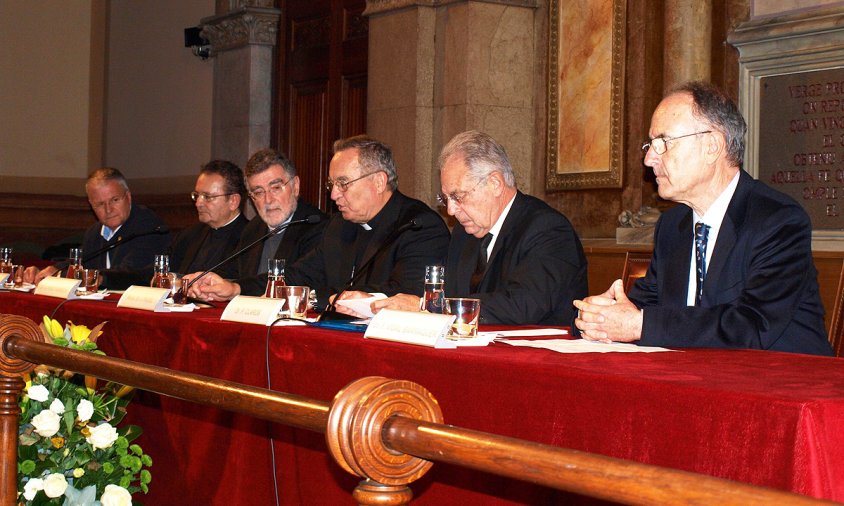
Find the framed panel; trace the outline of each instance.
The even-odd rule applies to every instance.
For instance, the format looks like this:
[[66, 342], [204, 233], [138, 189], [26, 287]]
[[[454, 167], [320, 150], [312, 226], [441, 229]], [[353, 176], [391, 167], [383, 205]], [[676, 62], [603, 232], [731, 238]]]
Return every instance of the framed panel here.
[[620, 188], [622, 184], [625, 46], [626, 28], [626, 0], [595, 0], [572, 2], [549, 0], [549, 44], [547, 154], [546, 189], [550, 191], [596, 188]]

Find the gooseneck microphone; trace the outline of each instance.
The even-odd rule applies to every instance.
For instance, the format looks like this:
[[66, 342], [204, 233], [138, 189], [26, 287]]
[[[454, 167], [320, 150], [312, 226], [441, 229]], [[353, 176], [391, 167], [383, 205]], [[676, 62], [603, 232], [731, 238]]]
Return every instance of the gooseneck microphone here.
[[298, 224], [315, 224], [321, 222], [321, 216], [314, 214], [303, 219], [295, 220], [282, 224], [272, 229], [267, 233], [234, 253], [203, 272], [194, 278], [183, 288], [182, 292], [187, 293], [187, 290], [197, 281], [212, 271], [228, 263], [256, 245], [270, 237], [279, 233], [290, 226]]
[[336, 311], [336, 302], [343, 293], [349, 289], [358, 281], [368, 274], [378, 257], [407, 230], [417, 230], [421, 228], [416, 219], [414, 217], [394, 230], [381, 244], [375, 252], [360, 268], [355, 271], [354, 268], [350, 279], [336, 295], [331, 303], [328, 304], [320, 316], [318, 321], [350, 321], [360, 319]]
[[169, 229], [165, 225], [160, 225], [151, 230], [128, 235], [126, 236], [118, 236], [116, 240], [97, 250], [84, 256], [82, 260], [83, 264], [119, 246], [137, 238], [150, 235], [163, 234], [169, 233]]

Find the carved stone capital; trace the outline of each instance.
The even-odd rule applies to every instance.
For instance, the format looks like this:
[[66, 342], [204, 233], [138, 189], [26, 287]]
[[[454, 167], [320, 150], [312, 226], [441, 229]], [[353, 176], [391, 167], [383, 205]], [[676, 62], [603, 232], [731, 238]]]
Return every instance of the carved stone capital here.
[[244, 7], [240, 9], [223, 15], [210, 17], [202, 19], [202, 36], [210, 41], [212, 55], [237, 48], [253, 45], [275, 46], [277, 42], [277, 34], [280, 16], [280, 10], [276, 9], [255, 7]]
[[369, 16], [377, 14], [381, 14], [413, 7], [438, 7], [451, 4], [475, 2], [476, 3], [490, 3], [532, 8], [538, 8], [538, 0], [367, 0], [364, 15]]

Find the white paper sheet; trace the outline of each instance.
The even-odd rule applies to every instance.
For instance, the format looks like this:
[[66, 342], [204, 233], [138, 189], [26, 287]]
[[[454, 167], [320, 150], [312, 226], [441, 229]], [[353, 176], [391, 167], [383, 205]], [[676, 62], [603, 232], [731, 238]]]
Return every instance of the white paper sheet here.
[[479, 337], [482, 336], [493, 338], [498, 337], [526, 337], [541, 336], [564, 335], [569, 335], [568, 331], [564, 329], [554, 328], [542, 328], [538, 329], [529, 329], [509, 330], [491, 331], [479, 332]]
[[338, 306], [343, 306], [351, 309], [356, 312], [371, 319], [374, 315], [371, 310], [370, 304], [374, 301], [386, 298], [387, 296], [382, 293], [372, 293], [370, 297], [364, 298], [357, 298], [337, 300], [335, 304]]
[[642, 353], [668, 351], [676, 351], [665, 348], [640, 346], [629, 343], [603, 343], [579, 339], [575, 340], [561, 339], [531, 340], [498, 339], [495, 341], [515, 346], [538, 348], [546, 349], [560, 353], [602, 353], [613, 352]]

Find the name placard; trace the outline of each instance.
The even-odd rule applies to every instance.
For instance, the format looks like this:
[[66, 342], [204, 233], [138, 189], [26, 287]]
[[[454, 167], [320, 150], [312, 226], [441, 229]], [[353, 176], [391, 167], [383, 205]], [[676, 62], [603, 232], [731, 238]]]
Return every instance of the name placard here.
[[38, 295], [67, 299], [77, 299], [77, 289], [81, 282], [81, 280], [50, 276], [41, 280], [36, 287], [34, 293]]
[[166, 288], [160, 288], [132, 285], [123, 293], [116, 306], [150, 311], [163, 312], [168, 312], [164, 307], [164, 301], [170, 293], [170, 290]]
[[372, 319], [364, 336], [366, 338], [379, 339], [438, 348], [457, 348], [456, 344], [444, 338], [456, 316], [419, 312], [382, 309]]
[[278, 317], [279, 312], [285, 301], [284, 299], [269, 298], [248, 296], [239, 295], [230, 301], [221, 316], [221, 320], [255, 324], [267, 326], [271, 325]]
[[9, 276], [9, 273], [0, 273], [0, 285], [2, 285], [6, 280]]

